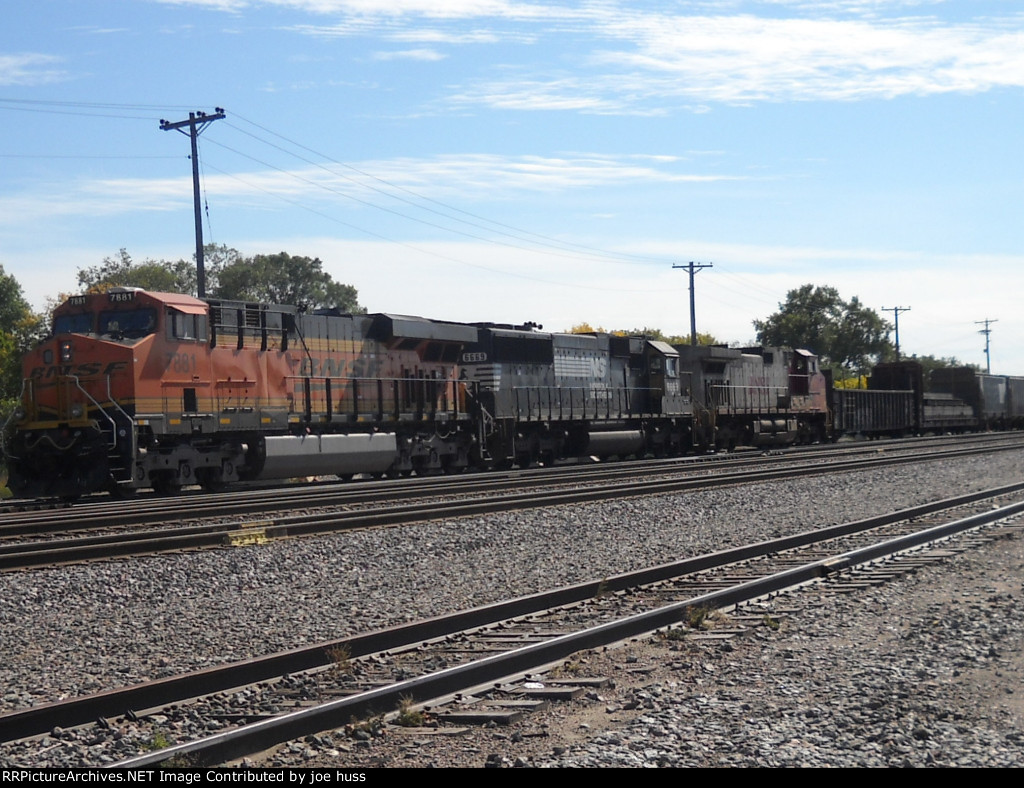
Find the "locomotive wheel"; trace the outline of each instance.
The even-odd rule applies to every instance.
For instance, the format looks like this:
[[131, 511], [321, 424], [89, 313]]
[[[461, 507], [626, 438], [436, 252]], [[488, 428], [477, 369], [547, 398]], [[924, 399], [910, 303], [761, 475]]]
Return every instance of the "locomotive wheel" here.
[[165, 496], [175, 495], [180, 494], [181, 486], [176, 479], [168, 475], [160, 475], [153, 478], [152, 482], [154, 491], [158, 494]]
[[214, 493], [223, 491], [227, 485], [221, 478], [219, 473], [213, 469], [202, 469], [196, 473], [199, 482], [203, 490], [207, 492]]
[[115, 500], [128, 500], [136, 497], [137, 492], [137, 488], [128, 487], [114, 483], [109, 486], [108, 490], [111, 496]]

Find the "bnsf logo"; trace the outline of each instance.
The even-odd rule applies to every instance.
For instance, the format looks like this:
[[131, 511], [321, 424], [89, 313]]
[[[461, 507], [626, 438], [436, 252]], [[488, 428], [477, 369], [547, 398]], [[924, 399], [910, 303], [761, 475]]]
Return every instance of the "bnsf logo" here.
[[101, 362], [90, 362], [74, 365], [57, 365], [34, 367], [30, 373], [30, 377], [37, 380], [63, 376], [92, 377], [100, 375], [104, 376], [111, 375], [126, 368], [128, 362], [118, 361], [105, 364]]

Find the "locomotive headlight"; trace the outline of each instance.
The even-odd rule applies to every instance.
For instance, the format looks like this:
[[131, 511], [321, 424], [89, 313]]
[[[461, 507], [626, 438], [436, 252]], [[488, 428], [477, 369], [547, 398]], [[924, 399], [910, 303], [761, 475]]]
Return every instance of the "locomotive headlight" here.
[[84, 409], [82, 404], [77, 403], [72, 405], [71, 410], [71, 414], [72, 418], [81, 418], [84, 412]]
[[72, 359], [72, 346], [71, 341], [61, 341], [59, 347], [61, 362], [70, 362]]

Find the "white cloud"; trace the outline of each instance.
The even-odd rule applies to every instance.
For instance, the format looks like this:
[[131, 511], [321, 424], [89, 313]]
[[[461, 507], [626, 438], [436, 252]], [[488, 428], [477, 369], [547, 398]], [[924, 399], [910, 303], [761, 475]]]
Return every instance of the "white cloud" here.
[[[560, 42], [559, 51], [578, 51], [571, 78], [560, 73], [562, 63], [537, 61], [523, 68], [519, 77], [484, 79], [456, 88], [450, 100], [457, 106], [476, 104], [503, 109], [554, 109], [590, 113], [657, 114], [681, 107], [702, 113], [710, 102], [735, 104], [759, 101], [852, 100], [946, 93], [974, 93], [1005, 86], [1024, 87], [1024, 29], [1021, 15], [954, 21], [933, 15], [949, 6], [936, 0], [779, 0], [775, 2], [693, 3], [679, 5], [677, 13], [665, 13], [662, 5], [598, 2], [577, 4], [504, 2], [497, 0], [279, 0], [309, 13], [341, 15], [341, 21], [328, 25], [295, 26], [292, 30], [324, 36], [378, 36], [385, 39], [421, 42], [531, 44], [547, 39]], [[460, 29], [467, 19], [487, 20], [486, 28]]]
[[439, 61], [445, 59], [446, 55], [435, 50], [426, 48], [395, 51], [383, 51], [374, 53], [373, 58], [380, 61], [403, 60], [432, 61]]
[[[286, 171], [259, 171], [234, 175], [206, 173], [203, 186], [208, 196], [236, 204], [280, 206], [282, 200], [321, 211], [328, 210], [338, 219], [346, 208], [383, 206], [387, 211], [416, 216], [415, 193], [429, 194], [433, 199], [471, 199], [537, 192], [592, 188], [614, 185], [742, 180], [742, 176], [686, 172], [677, 157], [638, 154], [617, 156], [588, 153], [576, 153], [560, 157], [508, 156], [481, 154], [442, 155], [425, 159], [403, 158], [362, 162], [351, 168], [330, 164]], [[179, 177], [158, 179], [104, 179], [40, 184], [25, 192], [0, 196], [0, 227], [20, 228], [32, 221], [54, 221], [62, 217], [105, 216], [143, 212], [175, 210], [191, 204], [191, 178]], [[374, 173], [372, 178], [359, 173]]]
[[421, 16], [429, 18], [465, 18], [484, 17], [517, 19], [546, 18], [553, 16], [577, 16], [580, 12], [572, 10], [572, 6], [562, 7], [552, 3], [528, 3], [511, 0], [155, 0], [161, 3], [173, 5], [192, 5], [216, 10], [236, 12], [259, 6], [278, 6], [318, 15], [338, 15], [349, 14], [357, 16], [394, 18], [406, 16]]
[[61, 58], [55, 56], [37, 53], [24, 53], [20, 54], [0, 54], [0, 85], [21, 86], [35, 86], [60, 81], [67, 77], [66, 72], [57, 68], [57, 64], [62, 62]]
[[449, 98], [455, 106], [478, 104], [500, 109], [571, 110], [595, 114], [656, 114], [683, 107], [699, 111], [709, 103], [739, 104], [760, 101], [850, 100], [947, 93], [975, 93], [1001, 87], [1024, 87], [1024, 31], [980, 24], [942, 25], [930, 20], [871, 23], [860, 20], [768, 19], [750, 16], [718, 17], [678, 17], [638, 14], [607, 21], [600, 31], [623, 42], [623, 47], [593, 50], [581, 67], [585, 73], [568, 76], [524, 76], [480, 81], [462, 88]]

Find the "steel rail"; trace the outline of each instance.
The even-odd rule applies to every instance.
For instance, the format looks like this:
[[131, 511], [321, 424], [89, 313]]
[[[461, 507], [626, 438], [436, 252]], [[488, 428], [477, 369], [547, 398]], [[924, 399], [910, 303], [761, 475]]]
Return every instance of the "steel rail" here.
[[598, 591], [613, 592], [657, 582], [843, 536], [981, 501], [1024, 491], [1024, 482], [938, 501], [879, 516], [708, 554], [485, 606], [365, 634], [353, 636], [136, 685], [29, 708], [0, 715], [0, 743], [41, 734], [53, 729], [88, 723], [100, 717], [114, 717], [264, 681], [292, 673], [323, 667], [331, 663], [330, 652], [341, 647], [353, 658], [410, 647], [416, 643], [595, 598]]
[[233, 760], [294, 739], [344, 725], [351, 720], [396, 707], [401, 702], [421, 703], [521, 675], [584, 650], [602, 647], [679, 623], [694, 608], [722, 608], [779, 592], [835, 573], [838, 569], [851, 567], [1024, 513], [1024, 501], [1000, 508], [807, 564], [616, 621], [555, 638], [317, 706], [246, 725], [236, 729], [119, 762], [113, 768], [141, 768], [181, 758], [194, 765], [208, 765]]
[[[734, 472], [705, 476], [620, 482], [583, 488], [521, 493], [472, 499], [464, 501], [415, 503], [366, 511], [351, 511], [278, 517], [258, 523], [237, 523], [162, 529], [125, 534], [0, 545], [0, 570], [50, 566], [62, 563], [222, 546], [235, 536], [248, 532], [270, 539], [329, 533], [336, 531], [460, 517], [629, 497], [670, 493], [849, 471], [864, 470], [894, 465], [960, 457], [978, 453], [976, 449], [954, 449], [925, 456], [876, 457], [838, 462], [790, 465], [784, 468]], [[1014, 449], [1018, 447], [985, 448], [985, 453]]]
[[[634, 478], [640, 474], [701, 472], [710, 468], [735, 468], [753, 465], [812, 462], [817, 454], [875, 454], [890, 442], [849, 445], [842, 449], [829, 445], [806, 447], [780, 455], [711, 455], [639, 462], [556, 467], [490, 473], [467, 480], [460, 475], [379, 482], [332, 483], [265, 490], [241, 490], [212, 494], [187, 494], [171, 498], [147, 496], [144, 500], [111, 502], [104, 500], [87, 502], [83, 505], [31, 512], [4, 512], [0, 506], [0, 538], [114, 526], [154, 524], [177, 520], [215, 516], [241, 516], [265, 512], [272, 507], [304, 507], [354, 505], [385, 496], [392, 500], [405, 500], [434, 495], [472, 494], [476, 492], [564, 483], [587, 484], [597, 479]], [[1015, 443], [1022, 447], [1020, 436], [1010, 433], [982, 437], [971, 435], [969, 443], [996, 441], [991, 450], [1006, 449]], [[935, 446], [908, 445], [904, 442], [893, 442], [892, 448], [897, 450], [930, 449]], [[174, 502], [174, 517], [168, 514], [168, 501]]]

